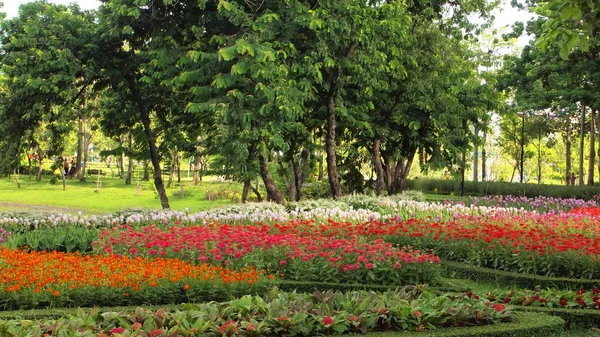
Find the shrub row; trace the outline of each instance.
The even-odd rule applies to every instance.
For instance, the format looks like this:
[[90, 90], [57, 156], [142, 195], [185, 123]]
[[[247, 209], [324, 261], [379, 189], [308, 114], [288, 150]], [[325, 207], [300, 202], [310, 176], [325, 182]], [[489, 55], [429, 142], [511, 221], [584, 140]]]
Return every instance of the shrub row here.
[[573, 290], [600, 288], [600, 280], [592, 279], [576, 279], [557, 277], [549, 277], [496, 270], [488, 268], [473, 266], [458, 262], [450, 261], [442, 261], [442, 268], [446, 271], [445, 275], [454, 275], [463, 278], [495, 284], [502, 284], [509, 287], [512, 286], [529, 289], [544, 288], [570, 289]]
[[[285, 291], [307, 292], [331, 290], [344, 292], [360, 290], [377, 291], [384, 291], [393, 290], [405, 285], [398, 284], [394, 286], [365, 283], [343, 283], [321, 282], [316, 282], [285, 280], [278, 279], [272, 282], [279, 288]], [[429, 288], [439, 293], [446, 292], [451, 292], [456, 293], [469, 291], [469, 289], [455, 284], [447, 279], [441, 279], [439, 283], [434, 286]]]
[[[528, 184], [521, 184], [506, 182], [479, 182], [465, 181], [464, 190], [464, 195], [514, 195], [532, 197], [536, 197], [541, 195], [550, 197], [565, 198], [591, 199], [600, 194], [600, 186], [567, 186]], [[460, 191], [460, 181], [456, 180], [428, 179], [413, 179], [407, 181], [407, 189], [416, 190], [429, 193], [454, 194], [458, 195]]]
[[531, 307], [526, 306], [515, 306], [514, 309], [519, 311], [528, 312], [534, 312], [557, 316], [563, 319], [566, 323], [565, 327], [569, 329], [576, 327], [582, 327], [587, 328], [594, 327], [598, 327], [598, 322], [600, 322], [600, 311], [596, 310], [584, 309], [562, 308]]

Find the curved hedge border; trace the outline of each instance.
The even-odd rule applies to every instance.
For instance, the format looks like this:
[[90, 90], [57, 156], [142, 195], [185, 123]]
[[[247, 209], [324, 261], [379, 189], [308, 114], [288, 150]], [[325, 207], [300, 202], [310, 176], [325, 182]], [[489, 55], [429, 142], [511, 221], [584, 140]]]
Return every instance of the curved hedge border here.
[[[324, 291], [329, 290], [345, 292], [358, 290], [383, 291], [393, 290], [404, 286], [406, 285], [399, 284], [396, 286], [392, 286], [373, 284], [360, 284], [342, 283], [320, 282], [303, 281], [283, 280], [276, 280], [271, 283], [284, 291], [310, 292], [317, 291]], [[427, 286], [428, 290], [433, 290], [439, 292], [466, 292], [470, 290], [469, 288], [457, 286], [442, 278], [440, 284], [433, 286]]]
[[570, 289], [591, 289], [600, 287], [600, 280], [596, 279], [577, 279], [550, 277], [529, 274], [525, 274], [496, 270], [488, 268], [467, 265], [463, 263], [451, 261], [441, 261], [442, 267], [448, 274], [453, 274], [468, 279], [491, 283], [500, 283], [509, 286], [514, 285], [520, 288], [533, 289], [540, 287], [545, 288]]
[[525, 312], [515, 312], [517, 322], [506, 323], [502, 323], [486, 326], [481, 326], [465, 328], [455, 328], [441, 329], [422, 332], [386, 333], [373, 333], [366, 335], [370, 337], [483, 337], [551, 337], [564, 335], [563, 327], [565, 322], [562, 318], [541, 313]]
[[566, 327], [568, 328], [573, 326], [586, 328], [593, 327], [598, 327], [598, 322], [600, 322], [600, 310], [585, 309], [565, 308], [530, 307], [528, 306], [513, 306], [514, 310], [525, 312], [534, 312], [547, 314], [560, 317], [566, 322]]
[[[432, 330], [420, 332], [376, 332], [364, 334], [367, 337], [479, 337], [483, 336], [490, 337], [546, 337], [563, 336], [563, 329], [565, 322], [562, 318], [541, 313], [535, 312], [515, 312], [516, 321], [507, 323], [498, 323], [493, 325], [472, 327], [451, 328]], [[19, 319], [24, 320], [47, 319], [55, 319], [74, 314], [78, 309], [56, 309], [34, 310], [11, 312], [0, 312], [0, 319]], [[173, 305], [169, 306], [149, 306], [149, 308], [162, 308], [174, 310], [183, 310], [187, 309], [186, 305]], [[135, 310], [135, 307], [114, 307], [112, 308], [100, 308], [100, 312], [109, 311], [118, 311]]]

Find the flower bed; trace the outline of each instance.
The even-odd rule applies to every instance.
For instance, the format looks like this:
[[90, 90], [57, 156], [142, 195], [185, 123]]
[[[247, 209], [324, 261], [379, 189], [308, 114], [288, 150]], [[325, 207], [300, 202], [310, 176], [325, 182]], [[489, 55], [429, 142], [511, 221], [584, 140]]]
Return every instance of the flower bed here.
[[598, 258], [600, 251], [600, 222], [579, 215], [561, 214], [557, 215], [531, 216], [526, 217], [497, 215], [485, 217], [462, 216], [447, 222], [437, 222], [424, 220], [392, 221], [384, 223], [369, 223], [354, 226], [352, 233], [358, 235], [369, 235], [380, 238], [384, 237], [386, 241], [401, 246], [413, 246], [419, 249], [433, 249], [441, 258], [494, 269], [546, 276], [596, 279], [600, 278], [600, 265]]
[[339, 229], [349, 225], [331, 221], [326, 225], [320, 225], [310, 221], [296, 221], [274, 226], [263, 225], [247, 226], [235, 226], [223, 224], [212, 224], [204, 226], [170, 227], [164, 230], [156, 226], [150, 226], [139, 229], [128, 226], [101, 231], [96, 247], [98, 253], [149, 257], [158, 256], [174, 258], [190, 261], [208, 262], [214, 265], [226, 265], [234, 268], [246, 265], [251, 265], [288, 279], [309, 281], [352, 282], [373, 282], [379, 284], [394, 285], [426, 283], [434, 283], [438, 280], [439, 258], [432, 254], [413, 250], [396, 248], [391, 243], [384, 243], [381, 239], [369, 240], [365, 236], [344, 235]]
[[493, 302], [526, 306], [532, 306], [554, 308], [567, 308], [590, 309], [600, 310], [600, 289], [572, 291], [566, 290], [554, 290], [550, 289], [544, 290], [533, 290], [519, 289], [517, 290], [500, 291], [496, 290], [485, 293], [482, 297]]
[[131, 312], [100, 312], [95, 310], [90, 313], [79, 312], [79, 316], [66, 319], [39, 321], [20, 325], [18, 321], [0, 321], [0, 331], [9, 331], [14, 335], [21, 336], [37, 332], [41, 335], [69, 335], [75, 329], [83, 335], [147, 335], [152, 336], [175, 335], [232, 336], [236, 335], [255, 336], [312, 336], [325, 334], [366, 333], [373, 331], [420, 331], [450, 327], [488, 325], [512, 320], [513, 314], [503, 306], [486, 305], [483, 301], [474, 301], [468, 298], [452, 299], [446, 296], [436, 296], [417, 287], [379, 294], [368, 292], [299, 294], [278, 292], [266, 297], [246, 296], [228, 302], [200, 304], [184, 311], [148, 310], [139, 308]]
[[0, 248], [0, 305], [3, 309], [60, 306], [110, 305], [136, 303], [168, 303], [185, 300], [206, 300], [204, 296], [209, 288], [215, 295], [213, 299], [223, 299], [228, 292], [239, 293], [239, 289], [245, 292], [254, 287], [260, 287], [267, 277], [261, 272], [251, 267], [239, 271], [235, 271], [219, 266], [212, 266], [207, 264], [195, 265], [180, 260], [156, 258], [151, 260], [140, 257], [132, 258], [126, 257], [72, 254], [52, 252], [30, 252]]

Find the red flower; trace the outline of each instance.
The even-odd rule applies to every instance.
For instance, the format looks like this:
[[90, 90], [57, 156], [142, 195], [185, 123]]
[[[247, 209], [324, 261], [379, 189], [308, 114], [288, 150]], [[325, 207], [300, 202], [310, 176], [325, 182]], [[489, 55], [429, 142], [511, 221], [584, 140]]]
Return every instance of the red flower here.
[[118, 333], [121, 334], [125, 331], [125, 329], [121, 327], [116, 327], [110, 330], [110, 332], [114, 334]]
[[491, 306], [496, 312], [500, 312], [505, 310], [506, 309], [505, 305], [498, 303], [494, 304], [491, 305]]
[[560, 302], [559, 302], [561, 306], [566, 307], [568, 303], [565, 299], [560, 299]]
[[327, 316], [323, 318], [323, 324], [326, 328], [327, 327], [331, 326], [334, 322], [334, 320], [329, 316]]

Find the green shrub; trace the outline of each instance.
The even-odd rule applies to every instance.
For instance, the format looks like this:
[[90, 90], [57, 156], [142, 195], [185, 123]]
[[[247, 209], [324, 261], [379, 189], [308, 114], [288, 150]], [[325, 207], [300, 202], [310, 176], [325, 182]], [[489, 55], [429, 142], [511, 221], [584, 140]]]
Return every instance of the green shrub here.
[[519, 306], [515, 306], [514, 309], [516, 310], [530, 312], [538, 312], [560, 317], [566, 322], [566, 328], [570, 329], [582, 327], [586, 328], [597, 327], [600, 321], [600, 311], [596, 310], [584, 309], [562, 308], [554, 308]]
[[328, 180], [320, 180], [322, 181], [317, 181], [309, 183], [305, 183], [302, 187], [302, 199], [318, 199], [331, 197], [330, 187]]
[[541, 276], [512, 272], [502, 271], [474, 266], [458, 262], [448, 261], [442, 261], [442, 268], [446, 271], [446, 275], [454, 275], [457, 277], [495, 284], [502, 284], [508, 286], [514, 285], [519, 288], [533, 289], [540, 288], [551, 288], [577, 290], [584, 289], [592, 289], [600, 287], [600, 280], [586, 279], [577, 279]]
[[[539, 184], [526, 184], [503, 182], [479, 182], [465, 181], [464, 188], [465, 195], [512, 195], [532, 197], [543, 195], [548, 197], [590, 199], [600, 195], [600, 186], [563, 186]], [[459, 180], [427, 179], [416, 179], [412, 180], [407, 180], [407, 189], [416, 190], [428, 193], [455, 194], [459, 194], [460, 184]]]
[[99, 229], [93, 228], [87, 228], [72, 226], [54, 228], [43, 228], [26, 232], [12, 234], [9, 240], [4, 243], [7, 247], [14, 249], [27, 249], [35, 251], [81, 252], [92, 252], [92, 242], [98, 239]]

